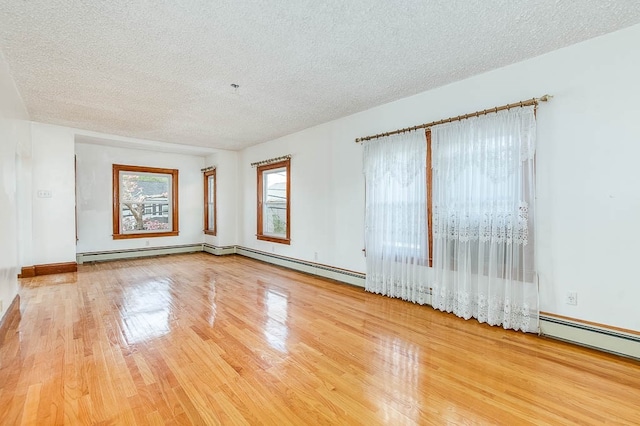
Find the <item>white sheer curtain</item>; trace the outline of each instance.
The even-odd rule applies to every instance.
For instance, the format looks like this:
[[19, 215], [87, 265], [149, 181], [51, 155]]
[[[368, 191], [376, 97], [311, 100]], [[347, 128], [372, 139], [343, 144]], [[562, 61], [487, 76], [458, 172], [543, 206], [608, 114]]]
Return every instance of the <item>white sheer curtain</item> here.
[[366, 188], [365, 246], [366, 254], [366, 290], [372, 292], [403, 299], [422, 304], [428, 302], [429, 287], [426, 282], [428, 250], [426, 199], [426, 138], [424, 130], [395, 135], [366, 142], [364, 146], [364, 169]]
[[433, 213], [433, 256], [434, 276], [432, 304], [434, 308], [453, 313], [466, 319], [473, 317], [481, 321], [511, 329], [538, 332], [538, 293], [534, 254], [534, 215], [535, 193], [534, 161], [536, 134], [534, 107], [511, 110], [432, 127]]

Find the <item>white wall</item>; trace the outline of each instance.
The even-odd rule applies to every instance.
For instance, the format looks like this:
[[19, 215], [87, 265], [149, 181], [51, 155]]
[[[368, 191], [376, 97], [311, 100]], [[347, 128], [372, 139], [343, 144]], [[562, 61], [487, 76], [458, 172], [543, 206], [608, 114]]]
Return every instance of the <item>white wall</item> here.
[[[541, 311], [639, 331], [640, 323], [637, 307], [640, 295], [635, 266], [640, 253], [637, 242], [640, 238], [640, 168], [636, 165], [640, 152], [640, 42], [640, 24], [636, 26], [459, 82], [318, 126], [243, 150], [238, 156], [238, 183], [242, 195], [239, 201], [239, 245], [312, 261], [318, 252], [318, 262], [363, 272], [366, 264], [363, 257], [364, 183], [362, 172], [362, 147], [354, 143], [354, 138], [458, 115], [549, 93], [556, 97], [539, 108], [537, 170], [538, 181], [537, 242], [540, 282]], [[286, 246], [256, 240], [256, 178], [250, 162], [292, 153], [291, 188], [291, 246]], [[565, 305], [564, 300], [567, 291], [578, 292], [578, 306]]]
[[19, 238], [18, 247], [18, 262], [19, 266], [34, 266], [33, 257], [33, 200], [35, 196], [33, 192], [33, 158], [31, 134], [32, 123], [25, 121], [23, 126], [23, 131], [24, 135], [18, 145], [17, 174], [18, 178], [17, 185], [18, 221], [18, 234]]
[[18, 293], [17, 276], [19, 269], [18, 258], [17, 183], [18, 163], [20, 146], [28, 135], [28, 113], [16, 88], [3, 56], [0, 51], [0, 299], [2, 307], [0, 309], [0, 320], [4, 317], [7, 309]]
[[238, 208], [237, 175], [238, 153], [234, 151], [220, 151], [206, 157], [205, 164], [207, 167], [212, 166], [216, 166], [216, 176], [217, 182], [216, 187], [217, 193], [216, 197], [217, 207], [217, 236], [205, 235], [205, 242], [212, 245], [219, 246], [226, 246], [235, 245], [238, 240], [238, 220]]
[[[32, 218], [31, 265], [58, 263], [75, 262], [75, 207], [74, 158], [74, 135], [72, 129], [64, 127], [35, 123], [31, 123], [32, 156], [31, 160], [32, 186]], [[51, 197], [44, 198], [38, 197], [37, 193], [42, 190], [50, 191]]]
[[[149, 151], [84, 143], [75, 143], [75, 150], [77, 161], [78, 238], [77, 251], [79, 253], [150, 247], [160, 247], [199, 243], [203, 243], [203, 180], [201, 170], [206, 162], [204, 156]], [[122, 164], [175, 169], [179, 169], [179, 235], [171, 237], [140, 238], [119, 240], [112, 239], [112, 164]]]

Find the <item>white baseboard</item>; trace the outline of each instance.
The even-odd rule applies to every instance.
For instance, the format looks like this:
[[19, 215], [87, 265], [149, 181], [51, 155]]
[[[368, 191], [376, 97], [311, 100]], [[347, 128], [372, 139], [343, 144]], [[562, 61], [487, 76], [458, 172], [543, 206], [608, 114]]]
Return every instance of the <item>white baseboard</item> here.
[[136, 249], [109, 251], [100, 252], [78, 253], [76, 256], [78, 265], [87, 262], [105, 261], [122, 259], [146, 257], [173, 254], [199, 252], [203, 251], [203, 244], [192, 244], [188, 245], [159, 247], [140, 248]]
[[364, 287], [365, 279], [365, 274], [329, 266], [307, 261], [290, 258], [270, 253], [256, 250], [240, 246], [236, 246], [236, 253], [247, 257], [299, 271], [331, 279], [360, 287]]
[[589, 324], [564, 318], [559, 318], [555, 316], [540, 314], [540, 334], [545, 336], [615, 354], [633, 358], [640, 359], [640, 336], [604, 327]]

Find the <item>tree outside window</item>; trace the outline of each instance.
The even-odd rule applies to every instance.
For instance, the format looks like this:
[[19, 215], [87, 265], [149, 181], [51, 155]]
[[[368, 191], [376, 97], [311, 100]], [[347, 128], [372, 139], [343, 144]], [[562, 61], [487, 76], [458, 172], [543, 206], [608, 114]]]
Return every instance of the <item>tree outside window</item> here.
[[165, 169], [113, 164], [113, 239], [153, 237], [178, 235], [178, 169]]
[[290, 160], [283, 161], [258, 167], [257, 169], [258, 177], [258, 201], [257, 199], [258, 212], [257, 239], [262, 240], [286, 244], [290, 244]]

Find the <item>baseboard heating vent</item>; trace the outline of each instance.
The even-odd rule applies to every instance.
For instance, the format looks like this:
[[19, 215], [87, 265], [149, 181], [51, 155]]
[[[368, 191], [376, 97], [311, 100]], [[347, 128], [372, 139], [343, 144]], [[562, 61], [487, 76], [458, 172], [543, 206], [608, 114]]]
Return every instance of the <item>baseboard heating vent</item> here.
[[199, 252], [203, 251], [203, 244], [194, 244], [173, 246], [141, 248], [122, 250], [107, 251], [97, 252], [79, 253], [76, 256], [78, 265], [88, 262], [106, 261], [111, 260], [156, 256], [173, 254]]
[[549, 314], [541, 313], [540, 318], [540, 327], [541, 335], [577, 344], [599, 350], [640, 360], [640, 334], [630, 333], [602, 326], [584, 323], [578, 320], [574, 320], [567, 318], [560, 318]]
[[217, 255], [221, 255], [236, 254], [236, 246], [215, 246], [205, 243], [203, 246], [203, 251], [210, 254]]
[[331, 279], [353, 285], [364, 287], [365, 279], [365, 274], [357, 272], [297, 259], [287, 257], [240, 246], [236, 246], [236, 253], [247, 257], [299, 271]]

